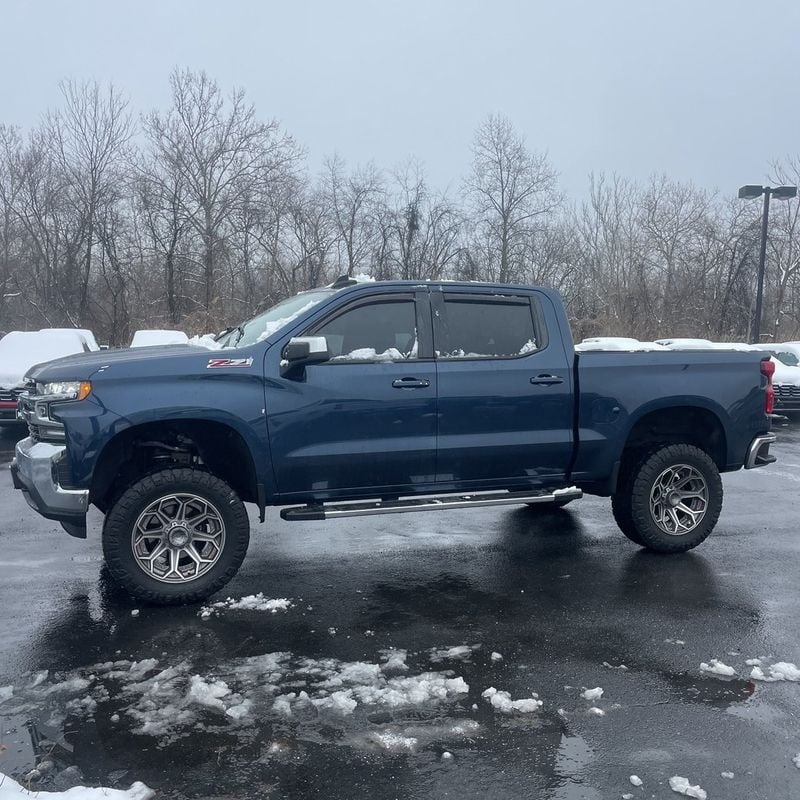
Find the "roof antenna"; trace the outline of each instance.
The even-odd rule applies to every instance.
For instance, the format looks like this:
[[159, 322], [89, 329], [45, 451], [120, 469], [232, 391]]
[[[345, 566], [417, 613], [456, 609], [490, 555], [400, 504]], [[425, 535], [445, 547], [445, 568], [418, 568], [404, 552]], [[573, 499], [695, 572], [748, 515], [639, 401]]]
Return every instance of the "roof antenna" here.
[[330, 288], [335, 289], [339, 289], [359, 284], [357, 280], [345, 274], [346, 275], [339, 276], [330, 286]]

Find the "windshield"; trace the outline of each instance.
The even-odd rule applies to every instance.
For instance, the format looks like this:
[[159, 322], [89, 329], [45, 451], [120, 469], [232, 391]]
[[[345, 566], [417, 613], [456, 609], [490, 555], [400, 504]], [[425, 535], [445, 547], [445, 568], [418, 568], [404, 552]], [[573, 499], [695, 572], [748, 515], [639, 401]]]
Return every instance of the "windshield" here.
[[217, 341], [223, 347], [241, 347], [253, 344], [264, 339], [279, 330], [313, 306], [334, 294], [336, 290], [328, 289], [319, 289], [302, 293], [282, 301], [261, 314], [245, 322], [222, 335]]
[[795, 367], [800, 365], [800, 358], [793, 353], [785, 351], [773, 351], [774, 356], [785, 365]]

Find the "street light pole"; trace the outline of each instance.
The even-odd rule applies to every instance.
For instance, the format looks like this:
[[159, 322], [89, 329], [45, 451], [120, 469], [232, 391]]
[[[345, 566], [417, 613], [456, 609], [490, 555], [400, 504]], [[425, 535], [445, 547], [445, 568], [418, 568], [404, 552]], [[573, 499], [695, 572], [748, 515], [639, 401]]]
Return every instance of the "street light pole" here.
[[758, 344], [760, 339], [760, 332], [762, 316], [763, 294], [765, 275], [770, 198], [772, 193], [770, 187], [764, 187], [760, 248], [757, 287], [756, 301], [751, 337], [753, 343]]
[[773, 187], [757, 185], [746, 185], [739, 188], [738, 195], [739, 199], [755, 199], [763, 195], [763, 207], [761, 225], [761, 234], [755, 311], [751, 326], [751, 340], [757, 345], [760, 339], [766, 262], [766, 255], [768, 236], [768, 227], [770, 200], [773, 195], [777, 199], [790, 199], [797, 196], [797, 186], [783, 186]]

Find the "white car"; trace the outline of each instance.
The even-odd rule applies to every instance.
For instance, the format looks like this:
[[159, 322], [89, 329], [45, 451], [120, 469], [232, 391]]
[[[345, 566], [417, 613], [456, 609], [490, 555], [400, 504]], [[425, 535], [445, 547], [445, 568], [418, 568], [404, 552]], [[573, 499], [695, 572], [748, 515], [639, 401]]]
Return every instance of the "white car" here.
[[27, 372], [35, 365], [78, 353], [87, 352], [91, 349], [85, 338], [80, 332], [70, 329], [44, 329], [39, 331], [11, 331], [0, 340], [0, 422], [14, 422], [17, 418], [17, 398]]
[[144, 330], [137, 330], [134, 334], [130, 346], [132, 348], [179, 344], [187, 344], [189, 339], [186, 333], [182, 331], [170, 330], [146, 329]]
[[50, 328], [48, 329], [41, 329], [40, 332], [51, 332], [58, 333], [77, 334], [82, 340], [89, 351], [98, 351], [101, 349], [96, 340], [96, 338], [92, 331], [87, 329], [69, 328]]

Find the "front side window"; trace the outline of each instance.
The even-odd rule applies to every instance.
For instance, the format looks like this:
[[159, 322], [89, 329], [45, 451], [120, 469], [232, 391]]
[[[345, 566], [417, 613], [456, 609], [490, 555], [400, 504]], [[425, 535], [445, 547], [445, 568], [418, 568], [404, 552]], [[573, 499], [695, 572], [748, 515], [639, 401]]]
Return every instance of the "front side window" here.
[[396, 300], [378, 300], [358, 305], [337, 315], [314, 330], [313, 335], [326, 337], [332, 361], [395, 361], [417, 358], [417, 349], [415, 303], [412, 299]]
[[470, 358], [509, 358], [529, 354], [538, 349], [531, 307], [527, 298], [486, 298], [446, 296], [440, 313], [436, 345], [437, 357], [447, 359]]

